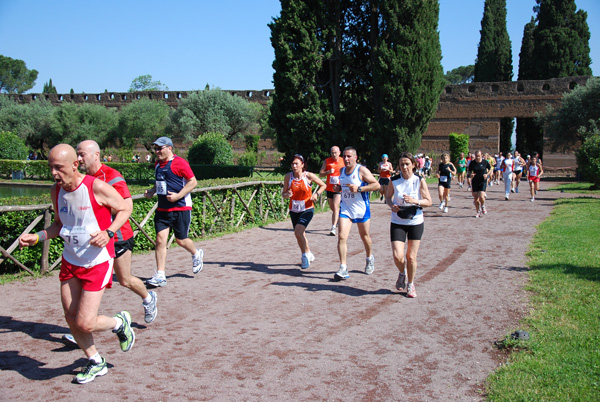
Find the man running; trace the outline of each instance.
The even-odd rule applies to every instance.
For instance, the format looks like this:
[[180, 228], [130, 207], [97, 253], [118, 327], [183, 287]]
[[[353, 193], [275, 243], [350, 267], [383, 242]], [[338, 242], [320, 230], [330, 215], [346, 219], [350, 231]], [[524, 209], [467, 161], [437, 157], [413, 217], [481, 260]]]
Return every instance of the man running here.
[[167, 242], [171, 227], [174, 232], [177, 244], [189, 252], [192, 256], [192, 272], [195, 274], [201, 271], [203, 266], [203, 249], [196, 249], [194, 242], [189, 237], [189, 228], [191, 221], [192, 202], [190, 192], [197, 186], [197, 181], [188, 162], [173, 153], [173, 143], [169, 137], [160, 137], [153, 143], [156, 156], [155, 175], [156, 181], [154, 187], [145, 191], [145, 197], [151, 198], [157, 193], [158, 201], [158, 207], [155, 214], [154, 220], [156, 232], [156, 242], [155, 253], [157, 268], [155, 275], [147, 281], [147, 284], [158, 287], [166, 286], [167, 282], [165, 273], [167, 253]]
[[66, 320], [77, 343], [88, 358], [88, 364], [74, 379], [79, 383], [87, 383], [99, 376], [107, 374], [108, 368], [105, 359], [100, 356], [95, 346], [93, 332], [112, 330], [117, 334], [122, 351], [129, 351], [135, 342], [135, 335], [131, 325], [131, 317], [127, 311], [122, 311], [111, 317], [97, 314], [105, 288], [111, 287], [114, 252], [114, 235], [127, 221], [132, 211], [131, 207], [112, 186], [91, 176], [83, 175], [78, 169], [79, 164], [75, 149], [66, 144], [58, 144], [49, 153], [48, 164], [55, 182], [50, 192], [55, 213], [53, 223], [45, 230], [32, 234], [24, 234], [19, 239], [20, 247], [32, 246], [42, 241], [60, 236], [64, 239], [64, 247], [59, 278], [61, 282], [61, 299]]
[[340, 172], [340, 183], [335, 185], [335, 191], [341, 192], [338, 245], [338, 250], [340, 261], [340, 268], [333, 278], [337, 280], [349, 278], [347, 267], [347, 239], [353, 223], [357, 224], [359, 233], [365, 248], [367, 258], [366, 259], [365, 273], [369, 275], [374, 272], [374, 256], [372, 256], [372, 244], [369, 231], [370, 227], [370, 211], [369, 192], [379, 190], [380, 185], [370, 171], [365, 167], [357, 163], [357, 157], [356, 150], [351, 147], [345, 147], [343, 157], [345, 167]]
[[337, 227], [339, 216], [339, 212], [341, 195], [339, 191], [338, 192], [334, 191], [334, 186], [339, 183], [340, 169], [344, 167], [344, 162], [340, 155], [340, 150], [338, 146], [333, 146], [330, 150], [331, 157], [327, 158], [323, 163], [319, 172], [319, 176], [323, 177], [327, 176], [326, 183], [326, 192], [328, 204], [332, 212], [332, 226], [330, 232], [330, 236], [335, 236], [337, 233]]
[[[134, 245], [133, 231], [128, 220], [120, 229], [115, 232], [114, 240], [115, 242], [115, 252], [114, 269], [118, 280], [121, 285], [129, 289], [140, 296], [145, 313], [145, 322], [149, 323], [153, 322], [157, 315], [157, 297], [156, 292], [152, 291], [148, 292], [142, 281], [138, 277], [131, 275], [131, 258]], [[101, 180], [113, 186], [125, 200], [129, 205], [133, 209], [133, 201], [125, 180], [121, 174], [116, 170], [100, 162], [100, 149], [97, 143], [92, 140], [87, 140], [80, 143], [77, 147], [77, 153], [79, 164], [88, 174]]]
[[390, 181], [390, 177], [394, 171], [393, 166], [389, 161], [389, 158], [387, 154], [382, 154], [382, 162], [379, 163], [378, 170], [380, 177], [379, 179], [381, 199], [382, 200], [386, 193], [387, 187]]

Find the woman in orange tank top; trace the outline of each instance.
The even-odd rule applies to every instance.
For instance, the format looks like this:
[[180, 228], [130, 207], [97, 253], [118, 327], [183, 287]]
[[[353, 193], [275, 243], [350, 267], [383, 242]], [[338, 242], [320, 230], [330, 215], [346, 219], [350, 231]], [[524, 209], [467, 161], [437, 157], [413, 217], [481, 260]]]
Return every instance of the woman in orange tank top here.
[[[294, 229], [295, 236], [302, 253], [301, 262], [301, 269], [307, 269], [315, 257], [310, 251], [305, 231], [313, 216], [314, 212], [314, 203], [317, 199], [326, 189], [326, 184], [316, 175], [312, 173], [304, 171], [304, 158], [300, 155], [294, 155], [291, 166], [293, 170], [285, 175], [282, 196], [290, 199], [289, 206], [290, 215]], [[316, 183], [319, 187], [313, 194], [312, 190], [312, 182]]]

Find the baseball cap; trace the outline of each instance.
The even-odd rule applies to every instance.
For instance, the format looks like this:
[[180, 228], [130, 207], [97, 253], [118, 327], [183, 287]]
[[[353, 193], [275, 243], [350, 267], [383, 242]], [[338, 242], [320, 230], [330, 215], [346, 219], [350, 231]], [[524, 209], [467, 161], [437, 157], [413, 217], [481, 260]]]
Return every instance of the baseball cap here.
[[383, 154], [382, 156], [382, 160], [384, 158], [389, 158], [387, 154]]
[[154, 145], [163, 146], [173, 146], [173, 143], [171, 139], [167, 137], [160, 137], [154, 142], [153, 143]]

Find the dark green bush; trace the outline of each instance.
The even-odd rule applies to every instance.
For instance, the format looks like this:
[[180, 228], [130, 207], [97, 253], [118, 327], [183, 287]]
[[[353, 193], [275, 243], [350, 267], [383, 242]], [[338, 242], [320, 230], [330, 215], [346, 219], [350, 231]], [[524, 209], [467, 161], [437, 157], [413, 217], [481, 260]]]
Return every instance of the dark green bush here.
[[257, 153], [258, 151], [258, 146], [260, 138], [260, 135], [247, 135], [246, 137], [245, 135], [246, 151], [248, 152], [252, 152]]
[[18, 135], [13, 132], [7, 131], [0, 131], [0, 159], [21, 160], [26, 160], [28, 156], [28, 149], [24, 142]]
[[223, 165], [233, 165], [233, 151], [231, 146], [223, 134], [212, 132], [199, 136], [198, 138], [189, 149], [188, 158], [190, 164], [200, 164]]
[[256, 166], [257, 162], [257, 153], [248, 151], [239, 156], [237, 163], [242, 166]]

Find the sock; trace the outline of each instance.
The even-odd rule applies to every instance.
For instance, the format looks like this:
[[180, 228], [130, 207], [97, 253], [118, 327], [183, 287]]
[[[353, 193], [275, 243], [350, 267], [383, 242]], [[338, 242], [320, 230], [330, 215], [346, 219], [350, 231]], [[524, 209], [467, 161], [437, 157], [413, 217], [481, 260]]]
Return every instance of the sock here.
[[414, 283], [409, 283], [408, 282], [407, 287], [409, 287], [409, 288], [414, 286]]
[[151, 295], [149, 293], [147, 297], [143, 299], [143, 304], [147, 304], [146, 305], [150, 303], [152, 299]]
[[160, 270], [156, 272], [157, 277], [159, 278], [166, 279], [165, 272], [166, 271], [160, 271]]
[[118, 317], [114, 317], [117, 322], [116, 326], [112, 329], [116, 331], [117, 330], [123, 325], [123, 321], [122, 319]]
[[374, 260], [374, 256], [371, 256], [367, 257], [367, 260], [371, 261]]
[[90, 360], [94, 361], [96, 363], [101, 363], [102, 361], [102, 359], [98, 352], [96, 354], [88, 358]]
[[340, 269], [342, 269], [346, 270], [347, 268], [346, 264], [340, 264]]

